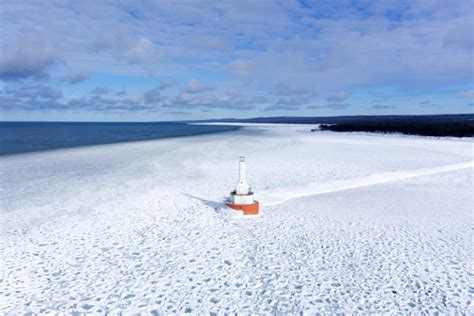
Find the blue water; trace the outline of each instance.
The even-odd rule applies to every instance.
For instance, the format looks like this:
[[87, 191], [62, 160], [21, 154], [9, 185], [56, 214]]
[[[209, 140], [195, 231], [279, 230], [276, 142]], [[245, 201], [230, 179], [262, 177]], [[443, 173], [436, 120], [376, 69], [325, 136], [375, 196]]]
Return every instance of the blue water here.
[[234, 126], [206, 125], [192, 125], [180, 122], [131, 123], [93, 123], [71, 122], [0, 122], [0, 156], [37, 151], [93, 145], [156, 139], [221, 132], [234, 130], [239, 128]]

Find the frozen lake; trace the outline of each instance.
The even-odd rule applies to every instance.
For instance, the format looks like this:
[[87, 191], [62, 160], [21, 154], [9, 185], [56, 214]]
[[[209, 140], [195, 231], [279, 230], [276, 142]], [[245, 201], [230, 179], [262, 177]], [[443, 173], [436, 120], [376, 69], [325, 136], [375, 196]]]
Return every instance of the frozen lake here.
[[[226, 313], [308, 313], [312, 312], [379, 313], [472, 313], [472, 229], [474, 149], [472, 140], [357, 134], [311, 133], [305, 125], [249, 125], [239, 130], [218, 134], [76, 148], [1, 157], [3, 274], [0, 295], [0, 313], [89, 312]], [[238, 158], [241, 154], [247, 157], [247, 178], [263, 208], [258, 218], [242, 218], [222, 207], [222, 200], [238, 183]]]

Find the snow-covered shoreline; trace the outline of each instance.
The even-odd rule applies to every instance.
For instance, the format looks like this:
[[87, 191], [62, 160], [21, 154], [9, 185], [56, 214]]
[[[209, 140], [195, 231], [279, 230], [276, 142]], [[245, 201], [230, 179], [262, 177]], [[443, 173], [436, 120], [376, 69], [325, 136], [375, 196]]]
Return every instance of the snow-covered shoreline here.
[[[2, 186], [2, 245], [4, 258], [0, 309], [1, 313], [88, 312], [104, 313], [110, 311], [176, 313], [192, 312], [292, 313], [313, 311], [374, 313], [445, 312], [472, 312], [472, 291], [469, 287], [473, 190], [473, 143], [469, 141], [412, 137], [307, 132], [308, 126], [259, 124], [226, 133], [51, 151], [0, 158]], [[249, 182], [264, 205], [261, 217], [246, 221], [234, 220], [222, 206], [221, 200], [236, 184], [239, 155], [247, 156]], [[280, 196], [292, 197], [281, 202]]]

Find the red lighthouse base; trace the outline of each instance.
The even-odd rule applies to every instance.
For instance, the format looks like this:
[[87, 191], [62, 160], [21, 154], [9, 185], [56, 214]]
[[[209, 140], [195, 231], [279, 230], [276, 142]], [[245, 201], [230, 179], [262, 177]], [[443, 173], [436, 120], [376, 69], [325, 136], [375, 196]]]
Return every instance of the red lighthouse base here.
[[235, 210], [242, 211], [244, 215], [258, 215], [259, 213], [259, 204], [256, 200], [253, 204], [234, 204], [230, 202], [226, 202], [226, 205], [231, 208]]

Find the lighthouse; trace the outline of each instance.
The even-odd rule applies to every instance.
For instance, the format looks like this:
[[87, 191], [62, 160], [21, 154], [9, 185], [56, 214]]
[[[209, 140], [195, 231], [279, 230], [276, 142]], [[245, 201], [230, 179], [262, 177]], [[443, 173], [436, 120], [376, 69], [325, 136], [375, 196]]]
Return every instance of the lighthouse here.
[[240, 157], [239, 162], [239, 181], [236, 189], [230, 193], [230, 199], [225, 202], [231, 208], [235, 210], [242, 211], [244, 215], [259, 215], [259, 202], [254, 200], [254, 194], [248, 184], [246, 180], [246, 166], [245, 157]]

